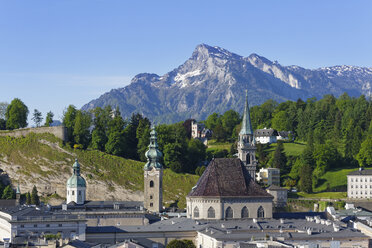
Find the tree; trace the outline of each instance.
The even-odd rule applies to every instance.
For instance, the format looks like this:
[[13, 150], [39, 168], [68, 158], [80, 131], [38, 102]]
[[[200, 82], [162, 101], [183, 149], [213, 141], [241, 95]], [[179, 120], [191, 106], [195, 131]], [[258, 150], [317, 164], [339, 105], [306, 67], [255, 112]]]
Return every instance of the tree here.
[[221, 117], [221, 119], [222, 125], [227, 133], [227, 134], [230, 138], [236, 125], [240, 124], [241, 120], [239, 113], [233, 110], [227, 110]]
[[6, 118], [6, 114], [7, 108], [9, 104], [6, 102], [0, 102], [0, 119], [4, 119]]
[[125, 127], [124, 132], [124, 147], [125, 145], [124, 154], [125, 152], [124, 157], [136, 160], [139, 160], [137, 149], [138, 142], [137, 135], [137, 129], [141, 120], [144, 119], [142, 115], [138, 113], [135, 114], [132, 114], [129, 124]]
[[146, 151], [147, 151], [150, 137], [150, 128], [151, 124], [149, 120], [146, 118], [145, 118], [141, 120], [140, 121], [136, 131], [136, 136], [138, 141], [137, 148], [138, 156], [141, 161], [146, 161], [147, 159], [145, 155]]
[[0, 119], [0, 130], [5, 130], [6, 128], [6, 120], [4, 119]]
[[27, 107], [20, 99], [16, 98], [12, 100], [11, 104], [8, 105], [5, 116], [6, 118], [6, 123], [7, 129], [15, 129], [22, 128], [27, 126], [27, 118], [29, 111]]
[[43, 118], [42, 117], [42, 113], [36, 109], [34, 109], [32, 120], [33, 120], [37, 128], [38, 127], [39, 127], [41, 122]]
[[114, 117], [108, 122], [108, 131], [107, 129], [108, 136], [108, 140], [106, 144], [105, 145], [105, 150], [107, 153], [119, 156], [123, 156], [125, 153], [124, 148], [125, 150], [124, 131], [125, 121], [122, 119], [121, 114], [118, 108], [112, 113]]
[[35, 185], [34, 184], [31, 194], [31, 204], [34, 205], [39, 205], [40, 203], [40, 202], [37, 189]]
[[218, 142], [222, 141], [226, 141], [227, 136], [226, 131], [224, 127], [221, 125], [219, 124], [214, 128], [213, 133], [213, 138], [215, 138]]
[[48, 127], [53, 123], [53, 119], [54, 115], [51, 111], [49, 111], [46, 116], [45, 123], [44, 125]]
[[26, 205], [31, 205], [31, 196], [30, 192], [27, 192], [26, 195]]
[[306, 193], [311, 193], [312, 191], [312, 169], [310, 165], [306, 165], [306, 164], [301, 168], [300, 173], [300, 180], [299, 184], [300, 190]]
[[15, 197], [15, 193], [11, 186], [12, 185], [7, 185], [4, 190], [1, 198], [4, 199], [14, 199]]
[[205, 123], [207, 128], [213, 130], [214, 132], [215, 127], [220, 124], [221, 126], [221, 122], [220, 115], [216, 113], [212, 113], [214, 114], [209, 115], [206, 120]]
[[272, 128], [273, 128], [280, 131], [286, 131], [290, 130], [291, 126], [290, 120], [288, 115], [287, 112], [288, 111], [279, 111], [273, 115], [272, 122]]
[[103, 109], [99, 107], [95, 108], [92, 112], [93, 112], [94, 118], [93, 122], [94, 128], [92, 132], [92, 140], [91, 144], [93, 149], [96, 149], [101, 151], [105, 151], [105, 144], [107, 143], [108, 139], [108, 133], [109, 123], [112, 117], [111, 118], [112, 111], [111, 106], [108, 106]]
[[272, 167], [277, 168], [283, 170], [284, 170], [287, 162], [287, 160], [286, 156], [284, 152], [284, 147], [282, 142], [278, 142], [273, 157], [272, 163]]
[[166, 248], [196, 248], [196, 247], [192, 241], [188, 240], [173, 240], [167, 244]]
[[63, 118], [63, 123], [67, 130], [68, 141], [71, 142], [72, 145], [75, 144], [74, 135], [73, 135], [75, 123], [76, 113], [77, 115], [77, 110], [75, 106], [73, 105], [69, 105], [67, 109], [64, 111]]
[[192, 139], [188, 141], [187, 154], [187, 159], [186, 157], [187, 163], [186, 161], [187, 168], [185, 168], [187, 172], [194, 172], [200, 162], [204, 161], [206, 156], [206, 147], [200, 140], [196, 139]]
[[91, 137], [90, 131], [91, 121], [91, 115], [87, 112], [79, 110], [76, 113], [75, 121], [73, 130], [73, 134], [74, 140], [76, 144], [81, 144], [85, 148], [89, 145]]
[[185, 172], [186, 170], [184, 167], [184, 152], [185, 150], [181, 143], [170, 143], [166, 145], [165, 146], [163, 151], [164, 157], [164, 165], [169, 168], [176, 173]]
[[372, 164], [372, 135], [369, 135], [361, 145], [361, 148], [358, 154], [357, 155], [357, 159], [361, 167], [367, 166], [371, 166]]

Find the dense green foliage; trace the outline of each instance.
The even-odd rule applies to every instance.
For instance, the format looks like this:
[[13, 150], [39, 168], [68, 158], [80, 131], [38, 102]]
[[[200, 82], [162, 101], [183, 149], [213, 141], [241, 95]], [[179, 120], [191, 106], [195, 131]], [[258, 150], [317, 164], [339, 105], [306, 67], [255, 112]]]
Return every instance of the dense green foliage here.
[[7, 107], [6, 114], [5, 112], [6, 124], [6, 128], [12, 130], [10, 129], [15, 129], [22, 128], [27, 126], [27, 118], [29, 111], [27, 107], [20, 99], [16, 98], [12, 100], [12, 101]]
[[40, 203], [40, 202], [37, 189], [35, 185], [34, 184], [31, 194], [31, 204], [34, 205], [39, 205]]
[[172, 240], [172, 241], [168, 243], [166, 247], [169, 248], [196, 248], [196, 247], [192, 241], [190, 240]]

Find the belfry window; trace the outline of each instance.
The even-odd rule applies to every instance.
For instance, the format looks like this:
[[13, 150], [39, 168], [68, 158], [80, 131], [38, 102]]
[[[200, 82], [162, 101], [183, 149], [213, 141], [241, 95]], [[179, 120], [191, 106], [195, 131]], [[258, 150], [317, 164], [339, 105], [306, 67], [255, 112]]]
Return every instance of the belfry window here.
[[151, 189], [153, 186], [154, 188], [154, 183], [151, 179], [150, 184]]
[[210, 218], [215, 218], [215, 211], [213, 207], [210, 207], [208, 210], [208, 212], [207, 217]]
[[249, 164], [250, 164], [250, 159], [251, 161], [250, 156], [250, 155], [249, 152], [246, 156], [246, 163]]

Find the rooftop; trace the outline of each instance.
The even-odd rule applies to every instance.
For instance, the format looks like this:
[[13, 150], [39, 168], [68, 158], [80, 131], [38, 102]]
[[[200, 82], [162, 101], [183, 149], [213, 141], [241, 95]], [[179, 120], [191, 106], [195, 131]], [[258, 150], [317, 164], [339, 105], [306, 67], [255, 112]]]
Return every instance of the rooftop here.
[[[327, 238], [333, 237], [338, 238], [348, 238], [353, 237], [368, 238], [368, 237], [354, 229], [344, 226], [340, 226], [339, 223], [317, 217], [312, 217], [305, 219], [268, 219], [255, 221], [254, 219], [238, 220], [224, 220], [198, 221], [187, 218], [174, 218], [158, 222], [145, 226], [129, 226], [107, 227], [87, 227], [87, 233], [133, 233], [135, 238], [135, 233], [152, 232], [177, 232], [198, 231], [220, 240], [251, 240], [252, 237], [256, 238], [265, 237], [267, 234], [276, 237], [284, 237], [285, 239], [302, 238], [310, 239]], [[311, 230], [311, 235], [307, 232]], [[334, 230], [337, 226], [337, 231]]]
[[272, 196], [259, 186], [250, 176], [244, 165], [242, 163], [239, 158], [217, 158], [212, 160], [198, 181], [197, 184], [188, 195], [190, 197], [208, 196], [225, 197], [263, 197], [272, 198]]
[[349, 173], [348, 175], [372, 175], [372, 169], [366, 169], [360, 168], [360, 169]]

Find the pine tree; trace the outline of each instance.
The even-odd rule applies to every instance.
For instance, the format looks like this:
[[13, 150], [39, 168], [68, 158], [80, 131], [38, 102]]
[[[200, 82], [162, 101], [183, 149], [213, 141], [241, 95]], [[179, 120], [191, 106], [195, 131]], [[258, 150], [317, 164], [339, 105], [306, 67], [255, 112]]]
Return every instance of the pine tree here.
[[53, 122], [53, 120], [54, 114], [50, 111], [49, 111], [46, 116], [45, 125], [45, 126], [49, 127]]
[[27, 192], [26, 195], [26, 205], [31, 205], [31, 196], [30, 192]]
[[35, 185], [34, 185], [32, 190], [31, 197], [31, 204], [35, 205], [39, 205], [40, 203], [40, 202], [37, 189]]
[[31, 205], [31, 196], [30, 192], [27, 192], [26, 195], [26, 205]]
[[300, 175], [300, 183], [299, 181], [300, 190], [306, 193], [311, 193], [312, 191], [312, 169], [310, 165], [306, 165], [306, 164], [301, 168]]
[[285, 169], [286, 163], [287, 163], [287, 159], [285, 154], [284, 151], [284, 147], [282, 142], [278, 142], [273, 156], [272, 165], [275, 168], [281, 169], [281, 170]]
[[15, 197], [15, 193], [11, 186], [12, 185], [7, 185], [9, 186], [6, 186], [4, 190], [1, 198], [4, 199], [14, 199]]

